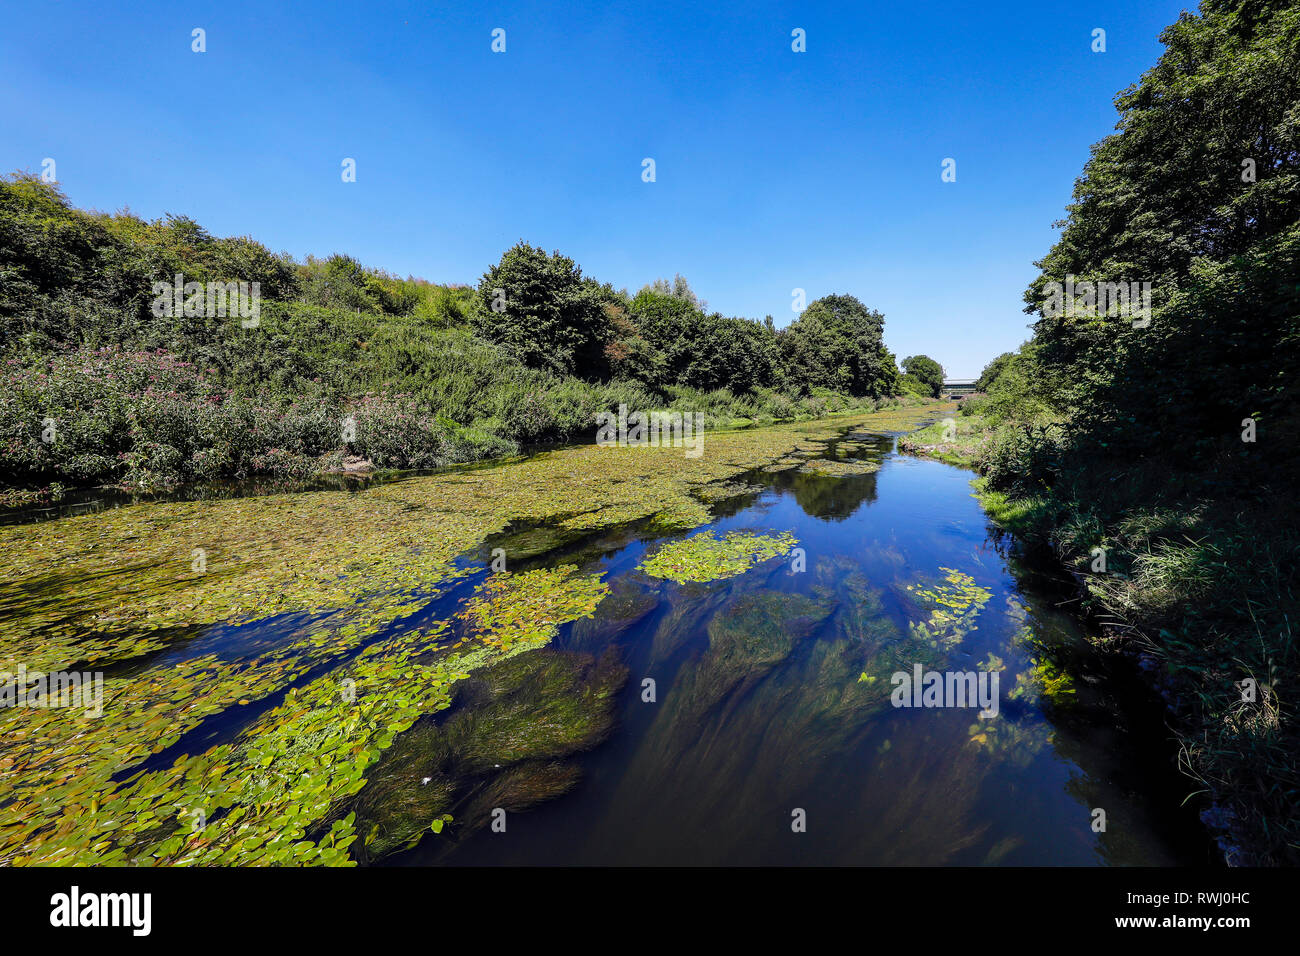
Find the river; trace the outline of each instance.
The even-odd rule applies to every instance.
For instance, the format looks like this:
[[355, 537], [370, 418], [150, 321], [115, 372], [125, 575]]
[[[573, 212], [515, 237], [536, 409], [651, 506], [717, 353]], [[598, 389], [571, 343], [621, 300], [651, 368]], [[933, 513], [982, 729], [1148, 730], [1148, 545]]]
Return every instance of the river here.
[[[1016, 542], [993, 527], [971, 495], [969, 471], [896, 453], [897, 435], [846, 430], [805, 457], [879, 465], [875, 471], [831, 477], [801, 466], [746, 474], [751, 490], [715, 504], [715, 520], [689, 533], [790, 532], [804, 553], [802, 569], [790, 554], [723, 581], [676, 583], [637, 570], [664, 537], [631, 531], [546, 548], [545, 527], [499, 536], [489, 546], [530, 553], [527, 567], [575, 563], [603, 573], [614, 589], [592, 618], [569, 625], [530, 664], [566, 677], [493, 675], [522, 666], [517, 659], [470, 678], [452, 709], [429, 722], [426, 742], [395, 753], [405, 768], [377, 800], [418, 801], [421, 788], [452, 782], [456, 814], [478, 823], [458, 840], [428, 840], [391, 860], [403, 864], [501, 864], [1160, 865], [1205, 863], [1209, 849], [1193, 814], [1178, 808], [1188, 784], [1171, 770], [1171, 747], [1156, 703], [1145, 696], [1125, 663], [1098, 656], [1086, 639], [1089, 625], [1071, 613], [1070, 594], [1020, 555]], [[969, 707], [895, 708], [888, 677], [917, 665], [943, 673], [999, 670], [999, 712], [990, 718]], [[513, 725], [564, 721], [552, 713], [553, 692], [579, 695], [602, 726], [540, 748], [520, 747]], [[918, 637], [936, 605], [952, 612]], [[947, 599], [948, 604], [916, 599], [920, 589]]]
[[907, 408], [857, 418], [711, 436], [701, 459], [670, 449], [562, 448], [506, 464], [330, 489], [207, 492], [0, 527], [7, 560], [0, 581], [0, 664], [102, 675], [97, 715], [47, 707], [0, 710], [0, 862], [462, 865], [1173, 865], [1211, 862], [1210, 844], [1185, 799], [1160, 707], [1125, 659], [1096, 652], [1068, 588], [989, 521], [972, 495], [969, 471], [897, 453], [897, 436], [937, 413]]

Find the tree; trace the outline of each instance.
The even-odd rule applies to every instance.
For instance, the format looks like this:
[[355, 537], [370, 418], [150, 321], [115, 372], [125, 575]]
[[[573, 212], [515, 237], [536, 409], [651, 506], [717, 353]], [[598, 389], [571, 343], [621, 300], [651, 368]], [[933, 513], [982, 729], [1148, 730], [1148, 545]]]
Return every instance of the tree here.
[[698, 300], [679, 275], [677, 285], [669, 291], [664, 280], [642, 289], [630, 304], [630, 317], [639, 335], [659, 361], [654, 364], [657, 379], [639, 378], [656, 388], [678, 385], [704, 390], [727, 388], [738, 394], [776, 385], [780, 378], [780, 356], [775, 332], [762, 323], [742, 318], [727, 318], [718, 313], [706, 313], [698, 307]]
[[780, 333], [779, 339], [787, 377], [791, 385], [806, 390], [815, 387], [825, 387], [861, 396], [879, 397], [896, 393], [898, 387], [897, 372], [893, 357], [882, 343], [884, 316], [868, 309], [852, 295], [830, 295], [811, 302], [798, 319]]
[[901, 393], [914, 395], [924, 398], [934, 398], [933, 390], [930, 384], [921, 380], [914, 375], [903, 374], [899, 378], [899, 385]]
[[904, 373], [917, 379], [928, 388], [931, 397], [939, 397], [945, 376], [942, 366], [936, 360], [924, 355], [906, 357], [901, 364]]
[[687, 279], [678, 272], [671, 283], [667, 280], [659, 277], [641, 291], [651, 291], [661, 295], [670, 296], [680, 299], [687, 303], [699, 312], [707, 312], [707, 302], [699, 298], [691, 288]]
[[987, 392], [992, 384], [1002, 373], [1014, 358], [1016, 353], [1012, 352], [1004, 352], [996, 357], [987, 364], [976, 381], [974, 389], [978, 392]]
[[604, 307], [617, 299], [612, 289], [585, 278], [573, 259], [520, 242], [504, 253], [499, 263], [489, 268], [480, 281], [473, 323], [477, 334], [506, 348], [529, 367], [594, 379], [603, 377], [609, 369], [604, 347], [611, 337]]
[[[1165, 445], [1180, 444], [1190, 460], [1210, 453], [1209, 445], [1235, 433], [1244, 417], [1283, 420], [1293, 406], [1292, 383], [1300, 356], [1300, 158], [1300, 8], [1278, 0], [1206, 0], [1199, 15], [1184, 13], [1160, 35], [1167, 49], [1140, 81], [1117, 96], [1118, 131], [1097, 144], [1076, 185], [1061, 236], [1038, 265], [1042, 273], [1025, 293], [1026, 311], [1040, 315], [1034, 326], [1039, 363], [1062, 383], [1057, 403], [1071, 410], [1070, 433], [1111, 454], [1144, 456]], [[1083, 298], [1073, 303], [1053, 302], [1050, 283], [1064, 284], [1070, 276], [1077, 283], [1148, 282], [1153, 307], [1144, 317], [1106, 314]]]
[[976, 383], [977, 390], [987, 394], [978, 403], [978, 409], [991, 423], [998, 424], [1009, 419], [1021, 422], [1055, 421], [1059, 416], [1055, 415], [1046, 397], [1051, 393], [1050, 378], [1036, 361], [1036, 348], [1032, 341], [1022, 344], [1017, 351], [1004, 353], [996, 357], [985, 367]]

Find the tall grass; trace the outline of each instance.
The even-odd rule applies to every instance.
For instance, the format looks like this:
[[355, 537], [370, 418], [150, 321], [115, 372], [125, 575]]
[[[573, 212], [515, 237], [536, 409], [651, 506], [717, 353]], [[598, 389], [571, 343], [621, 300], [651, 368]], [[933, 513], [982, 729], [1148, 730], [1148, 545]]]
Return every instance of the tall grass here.
[[[1188, 790], [1205, 804], [1204, 817], [1223, 833], [1229, 858], [1238, 863], [1300, 864], [1300, 741], [1291, 676], [1300, 671], [1300, 650], [1296, 638], [1300, 559], [1300, 514], [1289, 503], [1291, 492], [1247, 471], [1232, 443], [1208, 457], [1115, 459], [1092, 447], [1073, 445], [1061, 430], [1004, 417], [998, 426], [975, 411], [968, 419], [985, 437], [968, 462], [981, 472], [976, 492], [991, 519], [1025, 539], [1051, 548], [1079, 580], [1085, 609], [1105, 625], [1110, 645], [1129, 649], [1146, 660], [1173, 713], [1181, 768], [1194, 782]], [[1254, 701], [1244, 700], [1242, 680], [1254, 680]], [[1105, 571], [1096, 571], [1098, 548], [1106, 555]]]

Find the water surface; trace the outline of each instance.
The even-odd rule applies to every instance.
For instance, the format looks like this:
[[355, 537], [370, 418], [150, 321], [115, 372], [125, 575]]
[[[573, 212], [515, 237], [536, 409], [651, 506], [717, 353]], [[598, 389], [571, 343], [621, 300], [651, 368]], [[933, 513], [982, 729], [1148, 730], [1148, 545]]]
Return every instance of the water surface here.
[[[405, 814], [416, 820], [429, 793], [452, 803], [456, 825], [387, 860], [399, 864], [611, 864], [1168, 865], [1206, 862], [1206, 842], [1191, 814], [1178, 808], [1188, 786], [1171, 771], [1171, 749], [1157, 709], [1123, 666], [1095, 655], [1066, 592], [1022, 560], [1015, 542], [992, 526], [971, 495], [969, 471], [896, 454], [896, 437], [850, 430], [804, 457], [879, 464], [879, 471], [829, 478], [798, 465], [749, 473], [749, 489], [718, 503], [712, 524], [689, 532], [793, 532], [804, 557], [802, 570], [790, 554], [727, 580], [681, 584], [649, 577], [637, 565], [666, 538], [632, 529], [574, 541], [555, 536], [546, 526], [516, 529], [484, 545], [525, 557], [523, 567], [575, 562], [603, 573], [613, 588], [592, 619], [565, 626], [551, 646], [470, 676], [450, 710], [427, 719], [389, 752], [359, 801], [361, 824], [388, 828]], [[970, 708], [895, 708], [887, 676], [915, 664], [943, 672], [999, 669], [999, 714], [986, 720]], [[930, 627], [934, 605], [919, 594], [951, 594], [954, 580], [978, 600], [955, 613], [960, 627]]]

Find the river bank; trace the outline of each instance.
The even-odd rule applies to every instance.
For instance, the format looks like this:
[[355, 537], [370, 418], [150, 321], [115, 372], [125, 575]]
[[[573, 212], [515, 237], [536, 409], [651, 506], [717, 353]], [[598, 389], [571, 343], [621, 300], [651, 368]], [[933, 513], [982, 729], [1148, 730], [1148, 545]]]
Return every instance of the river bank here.
[[[711, 435], [699, 459], [675, 448], [578, 446], [498, 465], [336, 489], [196, 501], [148, 502], [0, 530], [7, 561], [0, 580], [3, 667], [102, 675], [98, 717], [54, 707], [5, 708], [0, 765], [0, 858], [10, 864], [104, 863], [129, 864], [452, 862], [1115, 863], [1158, 865], [1202, 860], [1192, 825], [1168, 816], [1169, 783], [1146, 756], [1142, 723], [1098, 675], [1077, 625], [990, 547], [987, 523], [965, 490], [962, 472], [893, 455], [894, 437], [934, 419], [934, 407]], [[900, 711], [890, 707], [890, 673], [915, 666], [1001, 673], [1005, 697], [997, 720], [982, 720], [958, 707]], [[807, 841], [785, 840], [792, 806], [818, 822]], [[518, 840], [491, 843], [501, 810]], [[1108, 808], [1110, 832], [1095, 831], [1090, 811]]]
[[[1294, 778], [1294, 751], [1274, 687], [1282, 654], [1273, 648], [1290, 646], [1285, 576], [1271, 561], [1295, 546], [1289, 529], [1253, 508], [1236, 506], [1230, 516], [1205, 494], [1176, 503], [1149, 490], [1167, 484], [1178, 487], [1168, 474], [1144, 474], [1133, 470], [1128, 494], [1120, 494], [1096, 480], [1090, 499], [1045, 489], [1038, 493], [993, 488], [987, 477], [973, 479], [974, 495], [991, 519], [1028, 545], [1052, 556], [1071, 578], [1081, 609], [1099, 624], [1098, 646], [1133, 658], [1165, 704], [1189, 792], [1229, 866], [1285, 863], [1293, 852], [1294, 794], [1284, 781]], [[998, 427], [976, 410], [917, 431], [899, 442], [903, 451], [984, 472]], [[1251, 569], [1273, 566], [1273, 576], [1257, 575], [1252, 588], [1271, 587], [1276, 598], [1257, 609], [1239, 582]], [[1242, 617], [1253, 621], [1257, 642], [1242, 632]], [[1271, 615], [1281, 634], [1265, 637]]]

